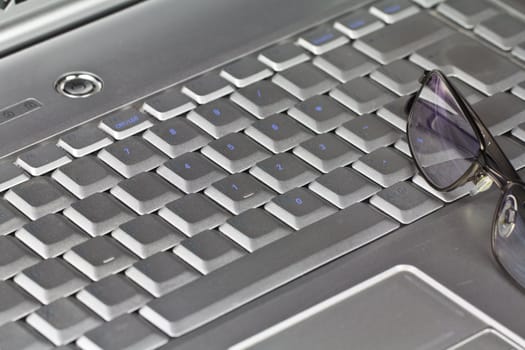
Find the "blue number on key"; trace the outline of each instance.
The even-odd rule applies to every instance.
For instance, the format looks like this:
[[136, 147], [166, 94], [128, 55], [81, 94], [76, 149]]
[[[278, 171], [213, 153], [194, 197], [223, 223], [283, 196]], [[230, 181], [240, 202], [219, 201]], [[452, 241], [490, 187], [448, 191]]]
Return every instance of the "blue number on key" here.
[[278, 163], [276, 164], [276, 168], [279, 172], [280, 171], [284, 170], [284, 168], [282, 164]]
[[398, 5], [392, 5], [385, 8], [384, 7], [384, 12], [388, 14], [394, 13], [399, 11], [401, 8], [401, 6], [397, 4]]
[[221, 115], [221, 111], [217, 108], [215, 108], [214, 107], [213, 112], [216, 116], [220, 116]]
[[136, 123], [139, 121], [139, 117], [136, 115], [135, 115], [130, 118], [126, 120], [119, 122], [115, 124], [115, 129], [119, 130]]
[[332, 33], [328, 33], [320, 37], [313, 40], [312, 43], [316, 45], [320, 45], [330, 40], [334, 37], [334, 34]]
[[191, 169], [191, 165], [189, 163], [185, 163], [184, 165], [185, 169]]
[[367, 125], [366, 125], [362, 126], [363, 131], [364, 130], [366, 130], [370, 127]]
[[356, 29], [363, 26], [365, 23], [365, 21], [363, 20], [359, 20], [349, 23], [349, 28], [354, 29]]
[[387, 166], [388, 165], [388, 161], [387, 160], [383, 160], [383, 162], [382, 160], [383, 166]]
[[325, 151], [327, 148], [325, 144], [319, 144], [319, 146], [320, 150]]
[[227, 144], [226, 147], [231, 151], [235, 150], [235, 146], [232, 144]]
[[278, 131], [279, 130], [279, 126], [277, 124], [273, 123], [271, 126], [274, 131]]
[[315, 110], [319, 112], [323, 111], [323, 107], [320, 105], [319, 105], [315, 107]]
[[178, 133], [177, 132], [175, 129], [171, 128], [170, 127], [169, 132], [170, 134], [174, 136]]
[[416, 139], [418, 143], [423, 144], [424, 142], [423, 138], [419, 137], [416, 138]]
[[232, 184], [232, 186], [231, 186], [233, 190], [238, 191], [239, 189], [237, 185], [236, 184]]
[[299, 197], [295, 198], [295, 200], [296, 204], [301, 205], [303, 204], [303, 200]]
[[262, 96], [262, 94], [260, 89], [257, 89], [257, 95], [260, 99]]
[[124, 149], [123, 147], [123, 151], [128, 155], [130, 155], [131, 152], [129, 148], [125, 147]]

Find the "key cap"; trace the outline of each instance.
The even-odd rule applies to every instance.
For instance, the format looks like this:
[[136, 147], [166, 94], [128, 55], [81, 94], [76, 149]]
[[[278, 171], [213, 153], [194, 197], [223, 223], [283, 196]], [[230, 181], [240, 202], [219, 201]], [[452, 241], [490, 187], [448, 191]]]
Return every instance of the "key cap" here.
[[0, 193], [8, 189], [26, 181], [31, 178], [20, 168], [15, 165], [9, 161], [5, 161], [0, 163]]
[[50, 214], [29, 223], [17, 231], [15, 235], [17, 238], [45, 259], [56, 257], [69, 250], [74, 246], [83, 242], [89, 239], [80, 230], [60, 214]]
[[302, 100], [327, 92], [337, 84], [336, 81], [331, 78], [323, 72], [311, 64], [307, 62], [295, 66], [277, 74], [272, 78], [272, 82], [276, 84]]
[[319, 55], [329, 51], [345, 44], [349, 42], [349, 39], [344, 36], [339, 32], [332, 29], [328, 27], [320, 27], [303, 34], [298, 38], [297, 44], [301, 46], [316, 55]]
[[428, 183], [420, 174], [416, 174], [412, 179], [413, 182], [421, 188], [430, 193], [444, 202], [449, 203], [461, 198], [467, 195], [474, 187], [472, 183], [470, 182], [452, 191], [446, 192], [442, 192], [438, 191], [428, 184]]
[[407, 95], [399, 98], [385, 105], [377, 111], [377, 115], [404, 132], [406, 131], [408, 118], [406, 107], [407, 102], [411, 99], [411, 95]]
[[167, 337], [152, 326], [142, 320], [136, 314], [126, 314], [87, 333], [78, 339], [77, 345], [83, 349], [133, 349], [150, 350], [157, 349], [168, 341]]
[[198, 149], [207, 144], [212, 138], [183, 118], [177, 118], [162, 123], [155, 126], [146, 131], [142, 137], [152, 144], [170, 157], [174, 158], [186, 152], [190, 152]]
[[309, 190], [305, 188], [296, 188], [286, 193], [276, 197], [270, 202], [263, 207], [273, 215], [295, 229], [298, 230], [307, 226], [337, 211], [336, 209], [318, 197]]
[[191, 121], [217, 139], [229, 133], [236, 132], [248, 127], [255, 120], [253, 118], [239, 108], [228, 99], [220, 99], [201, 106], [190, 112], [187, 117]]
[[39, 176], [49, 172], [61, 166], [70, 162], [71, 160], [65, 151], [53, 144], [46, 144], [48, 145], [38, 147], [19, 155], [16, 161], [16, 164], [34, 176]]
[[254, 251], [287, 235], [293, 230], [265, 211], [256, 207], [255, 209], [250, 209], [239, 215], [231, 218], [225, 223], [219, 227], [220, 231], [237, 243], [250, 252]]
[[388, 147], [380, 148], [367, 155], [361, 157], [358, 161], [353, 164], [353, 168], [365, 175], [384, 187], [388, 187], [397, 182], [405, 180], [411, 177], [415, 174], [415, 167], [411, 160], [408, 159], [397, 151]]
[[218, 226], [228, 219], [230, 215], [216, 204], [202, 194], [190, 194], [181, 198], [166, 205], [167, 206], [159, 211], [159, 215], [188, 236], [192, 236], [199, 232]]
[[68, 252], [64, 254], [63, 258], [73, 266], [94, 281], [97, 281], [112, 274], [118, 273], [133, 264], [137, 259], [125, 250], [110, 237], [106, 236], [94, 238], [74, 247]]
[[37, 177], [11, 188], [3, 197], [32, 220], [35, 220], [50, 213], [54, 213], [62, 210], [73, 202], [73, 198], [61, 188], [52, 180], [46, 177]]
[[463, 82], [459, 79], [455, 77], [448, 77], [451, 83], [462, 95], [469, 103], [473, 104], [481, 100], [486, 96], [481, 93], [470, 86]]
[[52, 342], [58, 346], [68, 344], [86, 332], [96, 327], [101, 324], [101, 320], [87, 310], [72, 298], [63, 298], [41, 308], [26, 318], [27, 323]]
[[344, 84], [339, 86], [330, 92], [330, 96], [347, 107], [360, 114], [369, 113], [379, 108], [385, 104], [392, 101], [394, 97], [390, 92], [378, 84], [367, 78], [362, 77], [356, 78]]
[[407, 95], [416, 92], [421, 85], [418, 80], [423, 74], [423, 70], [407, 60], [398, 60], [381, 67], [370, 75], [371, 78], [399, 95]]
[[13, 284], [11, 281], [0, 281], [0, 325], [3, 325], [11, 321], [14, 321], [23, 317], [40, 307], [39, 303]]
[[430, 8], [435, 6], [440, 3], [444, 1], [445, 0], [412, 0], [416, 3], [421, 6], [425, 8]]
[[221, 70], [220, 75], [222, 77], [240, 88], [244, 87], [273, 75], [273, 72], [260, 62], [254, 57], [248, 56], [228, 65]]
[[267, 80], [263, 80], [241, 89], [231, 95], [231, 99], [236, 103], [257, 117], [261, 119], [276, 113], [286, 110], [294, 105], [297, 101], [294, 97], [277, 85]]
[[525, 60], [525, 41], [516, 46], [512, 51], [512, 54], [522, 60]]
[[407, 0], [384, 0], [375, 4], [370, 7], [370, 13], [378, 17], [387, 23], [391, 24], [399, 21], [415, 14], [419, 12], [419, 8]]
[[261, 161], [249, 171], [252, 175], [279, 193], [284, 193], [296, 187], [300, 187], [314, 180], [319, 174], [317, 171], [296, 157], [289, 153], [282, 153]]
[[201, 150], [202, 153], [213, 161], [227, 170], [231, 173], [241, 172], [253, 166], [259, 161], [264, 159], [270, 156], [270, 154], [260, 146], [245, 135], [237, 133], [233, 133], [225, 136], [210, 143]]
[[336, 21], [333, 27], [353, 39], [357, 39], [372, 32], [381, 28], [386, 25], [376, 17], [365, 11], [357, 11], [359, 12], [354, 12], [349, 15], [343, 17]]
[[182, 242], [181, 244], [174, 248], [173, 252], [178, 256], [203, 274], [207, 274], [239, 258], [245, 254], [242, 248], [238, 247], [230, 240], [215, 230], [206, 230]]
[[522, 123], [512, 129], [512, 135], [514, 136], [523, 142], [525, 142], [525, 123]]
[[318, 95], [320, 96], [315, 96], [297, 105], [288, 111], [288, 114], [317, 133], [324, 133], [334, 129], [343, 123], [354, 118], [356, 114], [354, 114], [326, 95]]
[[493, 135], [500, 135], [509, 131], [521, 123], [525, 122], [525, 101], [524, 101], [513, 95], [508, 93], [498, 93], [477, 103], [473, 107]]
[[507, 90], [525, 79], [525, 71], [511, 61], [496, 53], [479, 43], [460, 33], [457, 33], [447, 38], [439, 41], [418, 51], [411, 56], [410, 60], [422, 67], [426, 69], [432, 69], [436, 68], [440, 69], [447, 74], [453, 74], [473, 87], [488, 95], [492, 95], [498, 92]]
[[107, 147], [99, 152], [98, 157], [122, 175], [128, 178], [142, 172], [148, 171], [158, 166], [165, 161], [165, 157], [156, 152], [142, 140], [136, 137], [131, 137], [129, 138], [115, 143]]
[[0, 235], [6, 235], [18, 229], [24, 225], [28, 221], [23, 215], [10, 205], [6, 200], [0, 199]]
[[40, 262], [40, 259], [32, 253], [16, 239], [12, 236], [7, 236], [5, 237], [0, 237], [0, 280], [4, 280], [9, 278], [26, 268]]
[[479, 23], [475, 28], [474, 32], [499, 48], [508, 51], [521, 42], [525, 40], [525, 23], [515, 17], [505, 14], [500, 14]]
[[171, 336], [180, 336], [221, 316], [330, 261], [388, 233], [400, 225], [364, 204], [357, 204], [319, 221], [299, 231], [286, 236], [277, 243], [265, 247], [201, 278], [158, 299], [152, 301], [140, 310], [141, 315]]
[[520, 83], [519, 84], [512, 88], [511, 92], [515, 95], [519, 97], [524, 100], [525, 100], [525, 81]]
[[180, 231], [169, 225], [157, 216], [150, 214], [141, 216], [122, 225], [112, 233], [112, 237], [114, 238], [135, 254], [144, 259], [158, 252], [166, 250], [181, 242], [185, 237]]
[[194, 280], [201, 275], [189, 267], [171, 252], [160, 252], [144, 260], [137, 262], [126, 271], [126, 275], [132, 280], [157, 298], [170, 292]]
[[142, 173], [121, 182], [109, 192], [130, 208], [140, 215], [151, 213], [159, 209], [169, 202], [181, 197], [181, 193], [164, 180], [158, 175], [154, 173]]
[[33, 349], [43, 350], [52, 349], [53, 347], [50, 343], [46, 341], [40, 336], [31, 331], [21, 322], [14, 323], [10, 323], [0, 327], [0, 349], [34, 350]]
[[362, 154], [361, 152], [351, 146], [335, 135], [329, 133], [325, 134], [322, 134], [302, 143], [292, 151], [293, 153], [315, 167], [322, 172], [326, 173], [338, 167], [346, 165], [351, 163], [358, 159]]
[[313, 136], [313, 134], [296, 122], [289, 116], [282, 114], [276, 114], [256, 122], [251, 126], [245, 130], [245, 133], [270, 150], [275, 153], [282, 153], [292, 148]]
[[117, 140], [121, 140], [145, 130], [153, 125], [146, 115], [134, 109], [127, 109], [115, 113], [105, 118], [100, 122], [99, 127], [101, 129]]
[[354, 42], [354, 47], [383, 64], [387, 64], [396, 60], [402, 58], [419, 49], [446, 37], [452, 33], [451, 29], [447, 27], [440, 21], [423, 12], [378, 30], [361, 38]]
[[142, 108], [145, 112], [162, 121], [181, 115], [191, 110], [196, 107], [195, 103], [178, 89], [171, 89], [173, 90], [166, 91], [149, 98], [143, 103]]
[[455, 0], [441, 3], [437, 8], [438, 12], [439, 12], [453, 21], [468, 29], [472, 28], [477, 24], [497, 14], [498, 12], [495, 8], [483, 0]]
[[79, 128], [65, 135], [61, 136], [58, 141], [57, 145], [75, 157], [82, 157], [99, 150], [113, 143], [113, 140], [101, 130], [92, 126], [88, 126]]
[[190, 152], [168, 161], [157, 169], [157, 173], [186, 193], [192, 193], [197, 192], [209, 186], [214, 182], [224, 178], [227, 174], [226, 172], [199, 153], [194, 152]]
[[92, 156], [88, 156], [76, 160], [56, 170], [52, 174], [52, 178], [54, 179], [69, 191], [79, 198], [82, 199], [97, 192], [102, 192], [116, 185], [122, 178], [114, 172], [107, 166]]
[[350, 46], [345, 45], [329, 52], [323, 55], [317, 57], [313, 60], [313, 64], [326, 72], [343, 83], [355, 78], [369, 74], [372, 71], [378, 66], [378, 64], [370, 60], [363, 54]]
[[74, 293], [88, 284], [87, 280], [71, 268], [60, 258], [54, 258], [45, 260], [24, 270], [19, 274], [14, 277], [14, 281], [43, 304], [48, 304], [60, 298], [70, 295]]
[[297, 46], [292, 43], [286, 43], [274, 46], [264, 50], [258, 56], [258, 60], [262, 62], [267, 65], [275, 71], [280, 71], [285, 70], [293, 66], [309, 60], [310, 56], [301, 48]]
[[515, 169], [519, 169], [525, 166], [525, 146], [513, 138], [506, 136], [497, 136], [496, 139], [497, 144], [499, 145]]
[[234, 91], [233, 87], [225, 80], [215, 73], [211, 73], [197, 78], [185, 83], [182, 88], [182, 92], [200, 104], [205, 104], [219, 98], [227, 95]]
[[119, 274], [110, 276], [88, 286], [79, 292], [76, 297], [86, 306], [96, 313], [105, 320], [109, 321], [118, 317], [126, 313], [132, 312], [141, 307], [152, 298], [137, 286], [136, 286], [123, 275]]
[[400, 133], [396, 130], [392, 126], [375, 115], [366, 114], [345, 123], [335, 131], [337, 135], [356, 146], [367, 153], [371, 152], [378, 148], [388, 146], [396, 142], [400, 138]]
[[133, 219], [135, 215], [128, 209], [107, 193], [97, 193], [73, 204], [63, 212], [65, 216], [92, 236], [98, 236], [103, 235], [113, 230], [123, 223]]
[[398, 140], [394, 145], [395, 148], [403, 153], [409, 157], [412, 158], [412, 156], [408, 143], [406, 136], [402, 136], [402, 137], [398, 139]]
[[443, 206], [443, 203], [420, 190], [410, 183], [402, 181], [395, 184], [377, 193], [370, 199], [370, 203], [394, 218], [404, 224], [409, 224], [435, 211]]
[[261, 205], [267, 202], [274, 196], [274, 192], [256, 180], [251, 176], [245, 173], [239, 173], [227, 177], [213, 184], [204, 191], [207, 196], [211, 198], [234, 214], [238, 214], [244, 211]]

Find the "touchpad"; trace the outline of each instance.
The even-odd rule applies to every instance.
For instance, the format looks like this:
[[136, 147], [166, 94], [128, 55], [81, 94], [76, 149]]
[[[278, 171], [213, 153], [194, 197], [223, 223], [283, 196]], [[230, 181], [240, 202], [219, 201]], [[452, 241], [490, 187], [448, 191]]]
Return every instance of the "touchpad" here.
[[475, 340], [477, 349], [482, 349], [485, 341], [489, 345], [495, 340], [491, 337], [479, 337], [475, 335], [486, 333], [488, 328], [492, 334], [496, 334], [503, 345], [502, 349], [520, 349], [490, 327], [482, 313], [474, 308], [415, 268], [400, 266], [387, 271], [292, 317], [234, 346], [229, 350], [296, 349], [328, 350], [337, 349], [380, 350], [405, 350], [464, 349], [468, 349], [469, 339]]

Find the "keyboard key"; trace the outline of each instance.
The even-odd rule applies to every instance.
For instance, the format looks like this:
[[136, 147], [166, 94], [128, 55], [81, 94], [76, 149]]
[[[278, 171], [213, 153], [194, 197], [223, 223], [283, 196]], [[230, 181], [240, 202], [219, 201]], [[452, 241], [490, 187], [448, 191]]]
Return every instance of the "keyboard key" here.
[[99, 127], [117, 140], [123, 139], [145, 130], [153, 125], [146, 115], [136, 110], [131, 109], [127, 109], [115, 113], [105, 118], [100, 122]]
[[341, 124], [354, 118], [356, 114], [354, 114], [326, 95], [318, 95], [320, 96], [315, 96], [297, 105], [288, 111], [287, 113], [303, 124], [317, 133], [324, 133], [332, 130], [341, 125]]
[[98, 157], [122, 175], [126, 177], [131, 177], [142, 172], [148, 171], [158, 166], [165, 161], [165, 157], [156, 152], [142, 140], [136, 137], [131, 137], [127, 139], [117, 142], [107, 147], [99, 152]]
[[180, 197], [181, 193], [164, 180], [158, 175], [154, 173], [142, 173], [121, 182], [110, 191], [112, 195], [140, 215], [151, 213], [158, 210], [166, 204]]
[[192, 236], [202, 231], [218, 226], [228, 219], [230, 215], [216, 204], [202, 194], [190, 194], [166, 205], [167, 206], [159, 211], [159, 215], [188, 236]]
[[96, 327], [101, 324], [101, 320], [87, 310], [72, 298], [63, 298], [41, 308], [27, 318], [27, 323], [29, 324], [41, 334], [46, 337], [57, 346], [64, 345], [73, 341], [84, 333]]
[[282, 153], [292, 148], [313, 136], [308, 130], [296, 122], [289, 116], [282, 114], [276, 114], [256, 122], [251, 126], [245, 130], [245, 133], [270, 150], [275, 153]]
[[420, 174], [416, 174], [413, 178], [412, 181], [421, 188], [435, 196], [441, 200], [447, 203], [452, 202], [469, 194], [469, 193], [474, 187], [472, 181], [452, 191], [446, 192], [442, 192], [438, 191], [431, 186]]
[[506, 136], [497, 136], [496, 141], [515, 169], [519, 169], [525, 166], [525, 146], [521, 143], [513, 138]]
[[511, 92], [515, 95], [519, 97], [524, 100], [525, 100], [525, 81], [520, 83], [519, 84], [512, 88]]
[[229, 100], [227, 99], [220, 99], [199, 107], [198, 107], [189, 113], [187, 118], [209, 134], [216, 138], [219, 138], [229, 133], [236, 132], [248, 127], [255, 119], [248, 115]]
[[512, 135], [514, 136], [523, 142], [525, 142], [525, 123], [521, 123], [512, 130]]
[[5, 161], [0, 163], [0, 193], [8, 189], [26, 181], [31, 178], [20, 168], [9, 161]]
[[241, 172], [255, 165], [257, 162], [270, 156], [270, 154], [260, 146], [245, 135], [237, 133], [232, 133], [210, 143], [201, 150], [203, 154], [227, 170], [231, 173]]
[[345, 44], [349, 42], [349, 39], [337, 31], [331, 28], [326, 27], [322, 27], [310, 31], [301, 35], [298, 40], [297, 43], [315, 55], [319, 55], [329, 51]]
[[105, 236], [94, 238], [74, 247], [63, 256], [66, 261], [94, 281], [98, 281], [105, 277], [119, 272], [125, 269], [134, 263], [137, 259], [125, 250], [110, 237]]
[[17, 238], [45, 259], [59, 256], [70, 249], [74, 246], [83, 242], [88, 239], [80, 230], [60, 214], [50, 214], [29, 223], [17, 231], [15, 235]]
[[26, 268], [40, 262], [40, 259], [32, 253], [16, 239], [12, 236], [7, 236], [5, 237], [0, 237], [0, 280], [4, 280], [9, 278]]
[[296, 188], [286, 193], [276, 197], [270, 202], [266, 204], [264, 208], [273, 215], [292, 227], [297, 230], [305, 227], [337, 211], [334, 207], [330, 205], [317, 196], [311, 191], [305, 188]]
[[85, 305], [95, 312], [106, 321], [114, 319], [123, 314], [132, 312], [141, 307], [151, 299], [149, 295], [131, 282], [123, 275], [120, 274], [107, 277], [95, 283], [91, 284], [79, 292], [76, 297]]
[[373, 151], [378, 148], [388, 146], [396, 142], [401, 137], [400, 133], [392, 126], [375, 115], [366, 114], [345, 123], [336, 130], [336, 134], [364, 151], [368, 153]]
[[370, 7], [370, 13], [376, 16], [381, 19], [385, 22], [391, 24], [399, 21], [415, 14], [419, 12], [419, 8], [411, 3], [409, 0], [384, 0], [375, 4]]
[[406, 136], [403, 136], [399, 138], [394, 145], [395, 148], [403, 153], [409, 157], [413, 158], [412, 157], [412, 156], [408, 143]]
[[482, 100], [485, 96], [477, 90], [476, 90], [459, 79], [455, 77], [448, 77], [451, 83], [465, 98], [469, 103], [473, 104]]
[[525, 41], [516, 46], [512, 51], [512, 54], [520, 59], [525, 61]]
[[377, 115], [396, 127], [405, 133], [407, 126], [408, 116], [406, 108], [407, 103], [412, 96], [408, 95], [396, 99], [393, 101], [385, 105], [377, 111]]
[[16, 161], [16, 164], [34, 176], [39, 176], [49, 172], [61, 166], [70, 162], [71, 160], [65, 151], [54, 144], [46, 144], [48, 145], [38, 147], [19, 155]]
[[216, 230], [206, 230], [184, 241], [174, 249], [174, 253], [203, 274], [207, 274], [214, 270], [227, 264], [243, 256], [245, 252], [231, 241]]
[[186, 152], [190, 152], [198, 149], [207, 144], [212, 138], [209, 136], [184, 118], [177, 118], [162, 123], [155, 126], [146, 131], [142, 137], [152, 144], [170, 157], [174, 158]]
[[254, 251], [287, 235], [293, 230], [262, 209], [257, 208], [255, 209], [250, 209], [239, 215], [231, 218], [225, 223], [219, 227], [220, 231], [237, 243], [250, 252]]
[[107, 193], [97, 193], [78, 202], [74, 203], [63, 212], [65, 216], [92, 236], [98, 236], [103, 235], [115, 229], [121, 224], [134, 218], [134, 214], [128, 209]]
[[258, 60], [262, 62], [267, 65], [275, 71], [280, 71], [285, 70], [291, 67], [301, 63], [309, 60], [310, 56], [301, 48], [297, 46], [292, 43], [286, 43], [284, 44], [280, 44], [264, 50], [258, 56]]
[[188, 82], [184, 84], [181, 91], [188, 96], [200, 104], [205, 104], [219, 98], [227, 95], [234, 91], [233, 87], [225, 80], [215, 73], [204, 75]]
[[192, 193], [197, 192], [207, 187], [213, 183], [225, 177], [228, 174], [218, 166], [199, 153], [190, 152], [168, 161], [157, 169], [157, 173], [186, 193]]
[[319, 174], [317, 171], [296, 157], [289, 153], [281, 153], [260, 162], [249, 171], [252, 175], [279, 193], [284, 193], [296, 187], [302, 186], [314, 180]]
[[315, 58], [312, 63], [343, 83], [355, 78], [366, 75], [375, 69], [378, 65], [363, 54], [352, 47], [347, 45], [345, 45]]
[[293, 153], [318, 169], [322, 172], [326, 173], [338, 167], [352, 163], [360, 157], [363, 154], [335, 135], [328, 133], [326, 134], [322, 134], [302, 143], [292, 151]]
[[104, 191], [116, 185], [122, 178], [114, 172], [107, 166], [97, 159], [91, 156], [87, 156], [76, 160], [54, 171], [51, 177], [54, 179], [69, 191], [79, 198], [82, 199], [94, 193]]
[[271, 81], [278, 85], [300, 99], [304, 100], [313, 96], [321, 94], [326, 92], [333, 88], [338, 83], [330, 77], [310, 63], [303, 63], [276, 74]]
[[251, 56], [248, 56], [228, 65], [221, 70], [220, 76], [229, 81], [238, 87], [241, 88], [271, 76], [273, 72], [255, 58]]
[[444, 1], [445, 0], [412, 0], [416, 3], [421, 6], [425, 8], [429, 8], [433, 7], [438, 4]]
[[399, 182], [385, 189], [376, 194], [370, 199], [370, 203], [404, 224], [409, 224], [429, 214], [442, 207], [443, 203], [420, 190], [413, 185], [407, 182]]
[[62, 210], [68, 206], [73, 202], [73, 198], [62, 189], [52, 180], [46, 177], [37, 177], [11, 188], [3, 197], [27, 216], [33, 220], [48, 214], [57, 212]]
[[11, 281], [0, 281], [0, 325], [19, 319], [30, 313], [40, 307], [39, 303], [13, 284]]
[[74, 131], [60, 137], [57, 145], [62, 148], [75, 157], [82, 157], [99, 150], [111, 144], [113, 141], [105, 132], [95, 127], [90, 126], [78, 128]]
[[276, 113], [282, 112], [293, 106], [296, 102], [295, 98], [280, 87], [269, 81], [263, 80], [241, 89], [231, 95], [231, 99], [236, 103], [257, 117], [261, 119]]
[[444, 25], [442, 22], [428, 14], [423, 12], [378, 30], [361, 38], [354, 42], [354, 47], [383, 64], [389, 63], [406, 56], [410, 53], [444, 38], [452, 33], [452, 29]]
[[[413, 54], [409, 59], [425, 69], [440, 69], [447, 74], [453, 74], [473, 87], [488, 95], [492, 95], [500, 91], [504, 91], [509, 89], [525, 79], [525, 71], [516, 64], [463, 34], [458, 33], [427, 46]], [[471, 63], [476, 61], [476, 65]]]
[[407, 60], [398, 60], [381, 67], [370, 75], [371, 78], [399, 95], [407, 95], [416, 92], [421, 85], [418, 80], [423, 74], [423, 70]]
[[330, 96], [352, 110], [360, 114], [369, 113], [379, 108], [385, 104], [393, 100], [394, 96], [387, 90], [378, 84], [368, 78], [360, 77], [361, 78], [356, 78], [344, 84], [339, 86], [330, 92]]
[[74, 293], [88, 284], [87, 280], [71, 268], [60, 258], [55, 258], [43, 261], [24, 270], [19, 274], [14, 277], [14, 281], [37, 299], [44, 304], [48, 304], [60, 298], [70, 295]]
[[513, 95], [508, 93], [498, 93], [477, 103], [473, 107], [493, 135], [500, 135], [509, 131], [525, 121], [525, 101], [524, 101]]
[[380, 187], [355, 171], [346, 167], [342, 167], [334, 170], [320, 177], [314, 182], [309, 185], [309, 189], [338, 207], [342, 209], [359, 202], [363, 201], [377, 192], [381, 189]]
[[468, 29], [472, 28], [477, 24], [497, 14], [499, 12], [485, 0], [455, 0], [444, 2], [438, 6], [437, 10], [439, 12], [453, 21]]
[[171, 252], [160, 252], [144, 260], [137, 262], [126, 271], [126, 275], [132, 280], [153, 295], [159, 297], [168, 293], [198, 278], [201, 275], [189, 267], [178, 258]]
[[415, 166], [413, 162], [392, 148], [387, 147], [376, 150], [369, 154], [362, 157], [356, 162], [353, 164], [353, 168], [357, 170], [373, 180], [377, 183], [384, 187], [388, 187], [397, 182], [405, 180], [411, 177], [415, 174]]
[[150, 214], [138, 217], [122, 225], [112, 233], [112, 237], [119, 241], [123, 245], [138, 256], [144, 259], [158, 252], [166, 250], [174, 246], [186, 237], [179, 231], [171, 226], [155, 215]]
[[365, 11], [358, 11], [346, 16], [341, 18], [334, 23], [334, 28], [340, 31], [352, 39], [357, 39], [361, 37], [379, 29], [386, 25], [376, 17]]
[[0, 235], [6, 235], [10, 233], [15, 231], [24, 225], [28, 221], [23, 215], [10, 205], [6, 200], [0, 199]]
[[239, 173], [227, 177], [213, 184], [204, 191], [207, 196], [211, 198], [234, 214], [238, 214], [244, 211], [261, 205], [267, 202], [274, 196], [274, 192], [248, 174], [244, 173]]
[[141, 315], [171, 336], [180, 336], [221, 316], [328, 262], [388, 233], [400, 225], [364, 204], [357, 204], [321, 220], [299, 231], [286, 236], [277, 243], [260, 249], [256, 252], [211, 273], [158, 299], [152, 301], [140, 310]]
[[195, 103], [189, 98], [177, 89], [173, 89], [149, 98], [143, 103], [142, 108], [143, 110], [157, 119], [163, 121], [183, 114], [195, 108]]
[[45, 350], [54, 348], [51, 344], [33, 332], [28, 329], [28, 327], [21, 322], [14, 323], [9, 323], [1, 327], [0, 328], [0, 349], [34, 350], [32, 349]]
[[510, 50], [519, 43], [525, 40], [525, 23], [517, 18], [506, 14], [499, 14], [482, 22], [475, 27], [474, 32], [493, 44], [503, 50]]

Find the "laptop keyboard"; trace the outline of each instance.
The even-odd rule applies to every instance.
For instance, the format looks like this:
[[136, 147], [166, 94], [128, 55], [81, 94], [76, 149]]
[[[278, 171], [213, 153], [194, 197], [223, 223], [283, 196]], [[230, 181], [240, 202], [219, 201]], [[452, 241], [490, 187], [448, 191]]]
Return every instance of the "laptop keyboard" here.
[[[317, 267], [423, 217], [468, 194], [468, 185], [447, 194], [434, 191], [416, 172], [404, 134], [406, 125], [405, 102], [418, 88], [418, 79], [423, 70], [437, 67], [454, 76], [453, 81], [474, 105], [517, 169], [525, 166], [525, 69], [525, 23], [480, 0], [381, 1], [265, 49], [64, 134], [0, 163], [0, 349], [51, 348], [74, 343], [82, 349], [154, 349], [215, 319]], [[466, 34], [457, 32], [451, 22], [469, 30]]]

